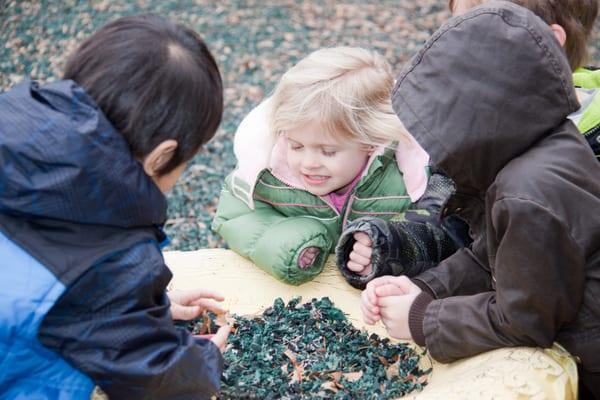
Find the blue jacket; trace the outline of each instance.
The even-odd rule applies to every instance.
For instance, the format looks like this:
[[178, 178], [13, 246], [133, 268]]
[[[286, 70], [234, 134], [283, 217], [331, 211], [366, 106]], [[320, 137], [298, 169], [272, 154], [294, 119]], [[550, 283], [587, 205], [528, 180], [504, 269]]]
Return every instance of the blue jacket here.
[[82, 89], [70, 80], [43, 86], [28, 81], [0, 95], [0, 288], [0, 398], [89, 399], [94, 384], [101, 386], [111, 399], [207, 398], [218, 391], [223, 359], [217, 347], [209, 341], [196, 338], [173, 325], [165, 289], [172, 275], [164, 263], [159, 244], [165, 237], [160, 228], [166, 218], [166, 200], [132, 155], [126, 142]]

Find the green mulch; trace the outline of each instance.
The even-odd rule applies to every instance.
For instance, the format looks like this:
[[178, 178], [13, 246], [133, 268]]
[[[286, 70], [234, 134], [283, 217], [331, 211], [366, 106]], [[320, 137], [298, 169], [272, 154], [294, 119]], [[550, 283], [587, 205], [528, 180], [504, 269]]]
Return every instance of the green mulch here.
[[[170, 212], [166, 230], [173, 239], [169, 249], [184, 250], [222, 246], [222, 242], [209, 230], [223, 178], [233, 169], [235, 162], [232, 150], [232, 137], [243, 116], [271, 91], [281, 74], [308, 53], [322, 47], [342, 45], [367, 47], [382, 53], [399, 73], [402, 66], [436, 28], [447, 19], [446, 0], [311, 1], [307, 2], [286, 0], [274, 1], [143, 0], [131, 1], [116, 0], [82, 1], [71, 0], [39, 1], [0, 0], [0, 90], [5, 90], [25, 77], [45, 81], [57, 79], [67, 55], [90, 33], [113, 18], [143, 12], [155, 12], [190, 26], [202, 33], [218, 61], [224, 78], [226, 110], [218, 135], [196, 158], [169, 197]], [[600, 64], [600, 51], [592, 48], [593, 63]], [[597, 47], [599, 42], [597, 35], [592, 42]]]
[[[301, 304], [301, 298], [297, 297], [286, 303], [279, 298], [259, 316], [234, 316], [230, 318], [233, 327], [224, 356], [225, 361], [221, 384], [220, 399], [384, 399], [401, 397], [415, 390], [420, 390], [427, 384], [429, 369], [425, 370], [420, 366], [421, 356], [411, 347], [356, 329], [347, 319], [345, 314], [326, 297]], [[190, 322], [179, 322], [195, 334], [204, 334], [214, 332], [219, 324], [213, 316], [206, 316]]]

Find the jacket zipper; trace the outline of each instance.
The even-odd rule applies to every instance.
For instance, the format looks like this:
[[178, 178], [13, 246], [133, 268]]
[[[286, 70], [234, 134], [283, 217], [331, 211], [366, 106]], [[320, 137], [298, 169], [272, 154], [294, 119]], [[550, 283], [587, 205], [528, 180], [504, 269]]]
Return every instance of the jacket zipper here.
[[[269, 171], [275, 178], [279, 180], [283, 183], [291, 188], [298, 190], [304, 191], [312, 195], [315, 195], [303, 188], [298, 187], [292, 184], [288, 181], [277, 175], [272, 171]], [[326, 200], [324, 196], [316, 196], [333, 210], [338, 217], [342, 214], [337, 210], [333, 204]]]
[[342, 230], [345, 228], [348, 217], [354, 201], [355, 199], [355, 195], [351, 193], [345, 207], [343, 220], [342, 221]]
[[596, 140], [595, 141], [597, 143], [592, 143], [594, 142], [593, 136], [600, 132], [600, 124], [599, 124], [594, 127], [588, 131], [583, 134], [583, 136], [594, 150], [594, 152], [598, 151], [599, 148], [600, 150], [600, 135], [596, 136]]

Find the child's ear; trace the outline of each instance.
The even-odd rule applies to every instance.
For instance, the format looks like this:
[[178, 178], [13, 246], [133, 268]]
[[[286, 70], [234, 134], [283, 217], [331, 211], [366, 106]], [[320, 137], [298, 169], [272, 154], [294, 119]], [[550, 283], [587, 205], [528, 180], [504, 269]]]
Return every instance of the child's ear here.
[[566, 33], [564, 29], [561, 25], [555, 24], [551, 24], [550, 26], [556, 38], [559, 42], [562, 47], [564, 47], [567, 37]]
[[158, 145], [141, 161], [145, 172], [147, 175], [152, 177], [157, 175], [158, 173], [172, 158], [178, 145], [177, 141], [170, 139], [162, 142]]

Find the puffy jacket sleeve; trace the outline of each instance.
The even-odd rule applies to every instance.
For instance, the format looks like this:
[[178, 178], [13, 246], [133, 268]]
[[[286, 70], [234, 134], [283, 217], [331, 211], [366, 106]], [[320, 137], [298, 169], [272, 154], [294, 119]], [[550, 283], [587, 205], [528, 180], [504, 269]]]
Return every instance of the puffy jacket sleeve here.
[[[520, 345], [550, 347], [560, 327], [575, 317], [581, 304], [585, 279], [585, 262], [584, 253], [570, 234], [568, 226], [547, 209], [530, 200], [518, 199], [503, 199], [495, 204], [492, 213], [492, 222], [498, 242], [497, 250], [491, 252], [494, 262], [492, 278], [495, 282], [495, 290], [464, 296], [456, 296], [431, 301], [425, 309], [422, 326], [426, 344], [435, 360], [449, 362], [496, 348]], [[415, 319], [415, 304], [410, 311], [409, 319]], [[448, 270], [445, 274], [455, 272]]]
[[219, 349], [210, 341], [193, 337], [187, 332], [174, 326], [170, 312], [170, 305], [165, 289], [172, 276], [164, 262], [155, 242], [143, 242], [125, 251], [111, 255], [94, 265], [69, 287], [43, 320], [38, 336], [42, 344], [60, 355], [69, 363], [86, 374], [113, 399], [143, 399], [210, 398], [219, 391], [223, 362]]
[[[327, 229], [320, 221], [307, 217], [288, 217], [283, 215], [266, 203], [255, 200], [253, 210], [229, 191], [228, 179], [222, 191], [216, 215], [212, 225], [213, 230], [223, 237], [232, 250], [249, 259], [262, 269], [282, 281], [294, 285], [299, 285], [310, 280], [322, 271], [333, 244]], [[312, 267], [305, 269], [298, 268], [298, 260], [303, 251], [310, 246], [319, 248], [320, 252]]]

